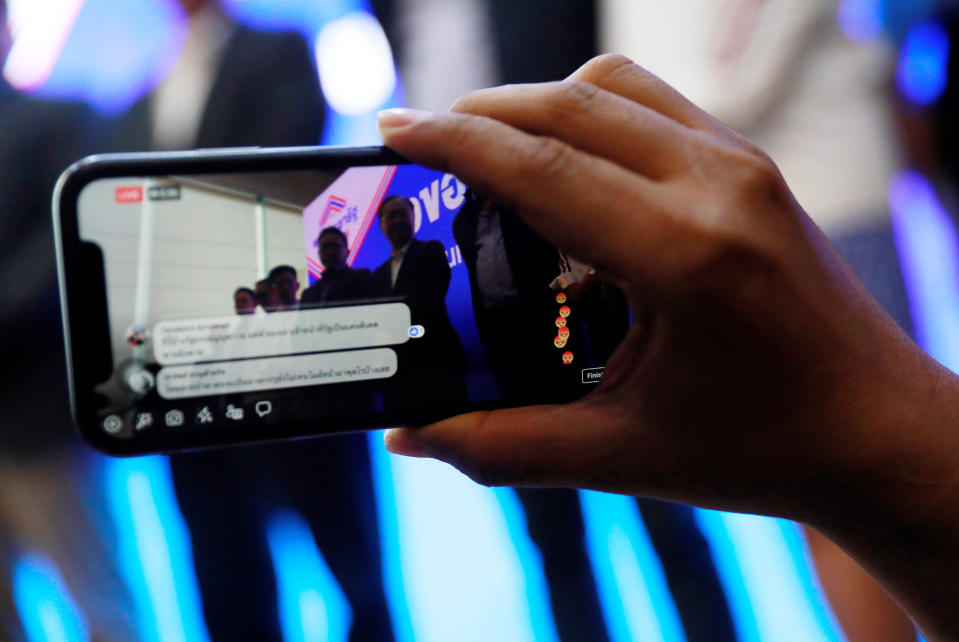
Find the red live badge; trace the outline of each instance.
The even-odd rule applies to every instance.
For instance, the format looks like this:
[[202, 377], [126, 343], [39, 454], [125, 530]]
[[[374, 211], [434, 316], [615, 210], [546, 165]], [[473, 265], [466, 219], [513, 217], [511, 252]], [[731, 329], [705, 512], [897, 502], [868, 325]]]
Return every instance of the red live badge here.
[[115, 190], [115, 200], [117, 204], [134, 203], [138, 203], [143, 201], [143, 191], [141, 186], [127, 186], [125, 187], [117, 187]]

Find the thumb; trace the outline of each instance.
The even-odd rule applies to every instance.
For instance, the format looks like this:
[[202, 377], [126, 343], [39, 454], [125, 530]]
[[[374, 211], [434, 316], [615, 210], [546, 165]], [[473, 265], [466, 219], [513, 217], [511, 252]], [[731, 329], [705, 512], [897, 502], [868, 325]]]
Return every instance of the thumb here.
[[597, 480], [590, 480], [591, 463], [603, 458], [605, 426], [599, 410], [584, 401], [565, 405], [527, 407], [469, 413], [419, 428], [395, 428], [387, 430], [384, 436], [385, 448], [393, 454], [417, 457], [430, 457], [449, 463], [478, 483], [488, 486], [516, 485], [547, 486], [594, 486]]

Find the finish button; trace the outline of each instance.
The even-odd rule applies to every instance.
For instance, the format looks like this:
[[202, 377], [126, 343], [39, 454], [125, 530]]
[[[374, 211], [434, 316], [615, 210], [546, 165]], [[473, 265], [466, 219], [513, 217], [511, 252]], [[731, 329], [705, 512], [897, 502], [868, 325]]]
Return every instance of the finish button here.
[[602, 366], [597, 368], [582, 369], [582, 383], [586, 384], [597, 383], [602, 379], [604, 369]]

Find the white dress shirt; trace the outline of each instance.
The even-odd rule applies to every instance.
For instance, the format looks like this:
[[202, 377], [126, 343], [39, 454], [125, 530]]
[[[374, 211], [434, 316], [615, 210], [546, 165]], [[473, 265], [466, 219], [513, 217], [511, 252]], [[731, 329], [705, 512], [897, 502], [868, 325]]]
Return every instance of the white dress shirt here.
[[397, 278], [410, 243], [408, 243], [401, 248], [393, 250], [390, 255], [391, 263], [391, 289], [395, 288]]
[[188, 149], [194, 147], [202, 116], [219, 67], [223, 50], [235, 27], [219, 9], [211, 5], [197, 13], [190, 19], [184, 44], [181, 53], [174, 66], [156, 89], [150, 101], [151, 131], [153, 146], [165, 149]]

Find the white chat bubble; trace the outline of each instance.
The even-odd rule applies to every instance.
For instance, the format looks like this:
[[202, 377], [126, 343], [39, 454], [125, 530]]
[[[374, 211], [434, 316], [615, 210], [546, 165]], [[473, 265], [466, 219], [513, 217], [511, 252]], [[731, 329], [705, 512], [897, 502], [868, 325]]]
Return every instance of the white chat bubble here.
[[387, 347], [367, 350], [255, 359], [204, 364], [179, 365], [162, 368], [157, 375], [157, 391], [163, 399], [177, 399], [200, 396], [238, 393], [379, 379], [393, 376], [397, 369], [397, 358], [395, 352]]
[[154, 356], [161, 365], [170, 365], [335, 350], [340, 350], [401, 344], [409, 340], [410, 314], [408, 306], [403, 303], [379, 304], [280, 312], [264, 315], [240, 315], [158, 322], [154, 329]]

